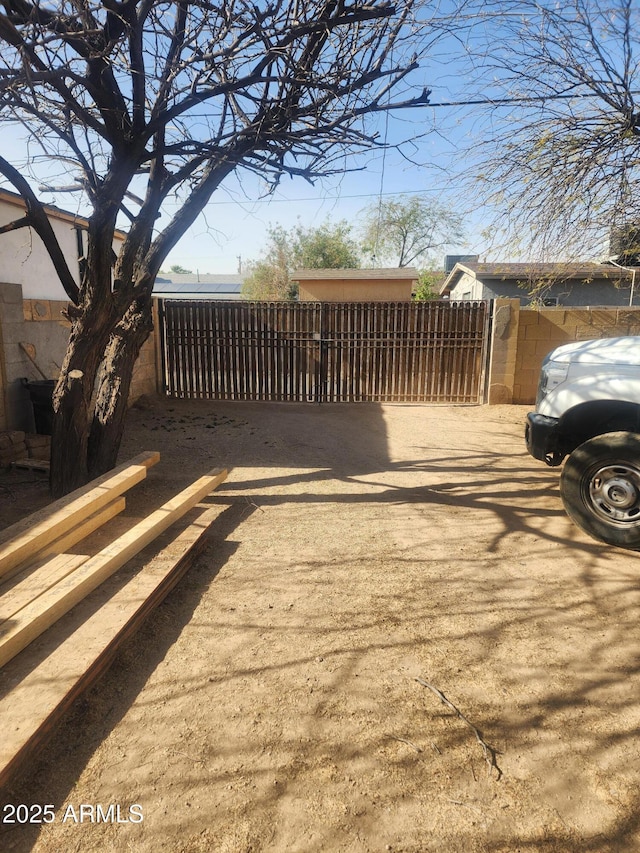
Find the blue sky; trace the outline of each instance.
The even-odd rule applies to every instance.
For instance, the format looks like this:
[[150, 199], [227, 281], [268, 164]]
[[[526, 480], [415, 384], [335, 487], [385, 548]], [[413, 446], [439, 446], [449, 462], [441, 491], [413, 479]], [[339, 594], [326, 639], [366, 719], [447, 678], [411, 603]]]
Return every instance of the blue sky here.
[[[306, 227], [321, 225], [326, 220], [346, 220], [352, 224], [356, 236], [360, 211], [376, 202], [381, 192], [386, 196], [407, 193], [423, 193], [450, 207], [463, 216], [467, 238], [465, 243], [446, 247], [434, 257], [440, 263], [446, 253], [476, 253], [484, 258], [488, 248], [480, 233], [489, 221], [481, 209], [475, 210], [468, 193], [454, 177], [466, 167], [465, 150], [473, 147], [473, 134], [480, 131], [479, 114], [453, 107], [428, 107], [378, 117], [378, 131], [391, 142], [415, 139], [411, 163], [394, 150], [369, 152], [350, 162], [355, 170], [311, 185], [300, 178], [283, 178], [277, 192], [267, 198], [258, 178], [252, 175], [233, 176], [217, 191], [203, 214], [170, 254], [162, 266], [166, 271], [173, 263], [200, 273], [236, 273], [238, 267], [258, 258], [266, 246], [270, 224], [291, 228], [299, 221]], [[445, 43], [435, 48], [412, 80], [418, 87], [425, 86], [431, 90], [431, 103], [462, 99], [469, 82], [461, 76]], [[45, 194], [43, 199], [66, 209], [86, 214], [72, 194]], [[6, 157], [23, 159], [27, 148], [18, 135], [2, 141]], [[68, 175], [51, 182], [68, 182]], [[489, 256], [488, 260], [506, 260], [502, 257]], [[165, 212], [173, 212], [168, 202]]]
[[[256, 177], [251, 175], [233, 176], [217, 191], [204, 213], [171, 253], [162, 268], [167, 269], [174, 263], [201, 273], [237, 273], [239, 259], [243, 265], [259, 257], [267, 242], [269, 225], [278, 224], [290, 229], [299, 221], [306, 227], [320, 225], [326, 220], [346, 220], [352, 223], [355, 235], [362, 210], [377, 202], [381, 192], [385, 195], [424, 193], [440, 203], [459, 208], [467, 224], [468, 239], [465, 244], [449, 247], [448, 252], [482, 252], [482, 238], [478, 236], [482, 226], [482, 217], [472, 211], [467, 199], [457, 192], [453, 177], [458, 169], [464, 168], [464, 157], [456, 156], [456, 149], [470, 141], [471, 122], [460, 117], [454, 108], [426, 108], [378, 119], [379, 131], [392, 142], [416, 139], [410, 151], [413, 164], [394, 149], [371, 151], [349, 162], [353, 171], [319, 181], [312, 185], [300, 178], [284, 178], [273, 196], [264, 197], [265, 189]], [[432, 90], [431, 101], [447, 100], [454, 95], [442, 70], [424, 68], [424, 80]]]
[[[355, 170], [310, 184], [302, 179], [284, 177], [273, 196], [265, 196], [265, 189], [255, 175], [231, 176], [215, 194], [203, 214], [170, 254], [163, 265], [165, 271], [174, 264], [202, 273], [233, 273], [261, 255], [267, 243], [269, 226], [277, 224], [289, 229], [299, 221], [306, 227], [321, 225], [326, 220], [346, 220], [352, 224], [356, 237], [360, 213], [378, 200], [380, 194], [424, 193], [440, 203], [469, 207], [450, 179], [456, 168], [451, 158], [455, 140], [465, 136], [467, 125], [458, 123], [453, 109], [425, 107], [377, 118], [377, 130], [392, 143], [415, 138], [411, 163], [392, 148], [365, 153], [348, 164]], [[429, 60], [432, 64], [419, 69], [413, 82], [419, 87], [424, 85], [432, 90], [431, 102], [453, 99], [462, 82], [435, 55]], [[466, 244], [448, 247], [449, 252], [483, 252], [482, 239], [476, 236], [482, 217], [473, 217], [464, 209], [469, 239]], [[3, 143], [4, 154], [15, 163], [23, 160], [27, 151], [23, 129], [8, 135], [5, 127]], [[43, 200], [68, 210], [87, 215], [76, 195], [44, 193]], [[50, 178], [53, 185], [69, 183], [69, 175]], [[170, 201], [164, 208], [169, 215], [173, 208]], [[438, 261], [444, 260], [444, 251], [435, 255]], [[124, 217], [120, 226], [126, 229], [127, 221]]]
[[[376, 202], [380, 194], [423, 193], [458, 210], [464, 217], [468, 239], [464, 245], [447, 247], [448, 253], [483, 253], [482, 237], [478, 236], [484, 225], [481, 214], [474, 213], [467, 197], [463, 197], [453, 179], [458, 169], [464, 169], [464, 158], [455, 157], [456, 151], [470, 143], [473, 126], [468, 115], [455, 108], [422, 108], [377, 117], [377, 130], [392, 143], [416, 138], [411, 162], [394, 150], [369, 152], [350, 162], [355, 171], [311, 185], [301, 179], [283, 178], [279, 188], [271, 198], [261, 198], [264, 191], [256, 177], [242, 177], [242, 184], [234, 177], [216, 193], [204, 214], [168, 257], [163, 269], [175, 264], [204, 273], [237, 272], [240, 258], [243, 265], [259, 256], [267, 243], [269, 224], [293, 227], [299, 221], [306, 227], [320, 225], [326, 220], [348, 220], [356, 233], [361, 211]], [[426, 60], [410, 79], [418, 89], [423, 86], [430, 88], [432, 103], [458, 99], [467, 84], [452, 63], [452, 44], [446, 49], [446, 39], [431, 50]]]
[[[203, 214], [162, 264], [166, 271], [173, 263], [200, 273], [234, 273], [260, 257], [267, 245], [269, 225], [278, 225], [288, 229], [300, 222], [305, 227], [319, 226], [327, 220], [347, 220], [357, 238], [361, 212], [381, 196], [421, 193], [461, 215], [467, 236], [463, 243], [444, 247], [434, 254], [434, 262], [441, 264], [445, 254], [470, 253], [488, 261], [531, 260], [532, 238], [528, 221], [514, 229], [523, 247], [521, 257], [514, 241], [499, 248], [502, 235], [493, 228], [486, 237], [483, 232], [491, 227], [492, 212], [473, 198], [470, 177], [479, 153], [478, 141], [488, 143], [489, 152], [496, 139], [513, 140], [519, 127], [529, 132], [528, 118], [546, 123], [548, 105], [537, 105], [539, 89], [528, 106], [512, 97], [520, 93], [518, 75], [522, 62], [521, 41], [508, 39], [509, 33], [521, 26], [521, 15], [506, 16], [502, 0], [478, 0], [475, 16], [450, 18], [451, 29], [438, 39], [428, 24], [410, 30], [410, 45], [424, 47], [424, 62], [409, 78], [414, 96], [424, 87], [431, 91], [430, 105], [377, 118], [377, 131], [391, 143], [414, 139], [410, 161], [393, 149], [372, 151], [350, 161], [353, 171], [310, 184], [301, 179], [284, 178], [274, 195], [267, 196], [257, 177], [248, 173], [231, 176], [214, 195]], [[3, 154], [17, 165], [37, 151], [37, 140], [27, 146], [20, 132], [3, 127]], [[515, 205], [526, 211], [529, 199], [525, 178], [517, 172], [508, 188]], [[42, 194], [43, 200], [82, 214], [89, 213], [72, 194]], [[497, 108], [444, 106], [446, 102], [487, 100], [490, 96], [510, 99], [510, 104]], [[593, 221], [600, 233], [583, 241], [590, 258], [600, 256], [595, 241], [605, 241], [610, 222]], [[605, 26], [600, 36], [613, 43], [613, 59], [619, 59], [619, 35], [610, 26], [610, 9], [600, 10]], [[489, 164], [488, 188], [502, 192], [510, 174], [495, 180], [496, 169]], [[578, 38], [572, 49], [585, 56], [586, 68], [591, 68], [590, 45]], [[565, 78], [555, 80], [551, 71], [544, 93], [564, 92]], [[435, 14], [452, 12], [451, 0], [425, 4]], [[71, 182], [66, 165], [57, 165], [58, 174], [50, 177], [52, 184]], [[43, 158], [36, 164], [46, 178], [51, 167], [50, 158]], [[597, 9], [597, 0], [574, 0], [581, 6]], [[536, 4], [522, 4], [537, 21]], [[537, 55], [534, 35], [529, 60], [535, 63]], [[549, 112], [561, 113], [563, 101], [557, 101]], [[565, 243], [571, 242], [570, 224], [576, 218], [571, 214]], [[169, 200], [165, 212], [170, 216], [175, 208]], [[565, 5], [551, 0], [550, 6], [563, 10]], [[508, 210], [509, 199], [494, 202]], [[547, 212], [546, 196], [539, 208]], [[119, 226], [126, 230], [127, 220], [123, 217]], [[473, 70], [465, 77], [462, 67]], [[500, 163], [499, 151], [492, 164]]]
[[[240, 258], [243, 264], [259, 256], [267, 241], [269, 224], [278, 224], [290, 229], [299, 221], [306, 227], [320, 225], [326, 220], [346, 220], [353, 224], [355, 234], [363, 209], [377, 202], [380, 192], [391, 195], [420, 192], [444, 204], [450, 194], [455, 206], [455, 193], [448, 184], [448, 174], [432, 166], [417, 167], [408, 163], [394, 151], [388, 151], [385, 159], [380, 152], [363, 159], [363, 171], [352, 172], [311, 185], [300, 179], [284, 179], [273, 196], [260, 199], [263, 189], [255, 178], [244, 178], [241, 188], [234, 179], [216, 193], [204, 214], [170, 254], [163, 268], [176, 264], [203, 273], [236, 272]], [[443, 142], [434, 137], [433, 144], [423, 142], [422, 149], [434, 147], [434, 160], [441, 163], [447, 160]], [[468, 250], [467, 246], [461, 245], [450, 249]]]
[[[265, 189], [255, 175], [233, 176], [217, 191], [203, 214], [170, 254], [162, 268], [166, 270], [174, 263], [201, 273], [236, 273], [239, 266], [259, 257], [267, 242], [269, 225], [278, 224], [290, 229], [299, 221], [306, 227], [320, 225], [327, 220], [346, 220], [353, 223], [355, 237], [360, 214], [364, 208], [376, 203], [381, 192], [387, 196], [409, 193], [422, 193], [431, 196], [441, 204], [464, 205], [451, 180], [456, 168], [452, 159], [453, 139], [465, 134], [465, 125], [457, 126], [451, 108], [433, 109], [428, 107], [402, 114], [401, 118], [390, 116], [387, 125], [388, 140], [417, 139], [412, 154], [417, 164], [409, 162], [395, 150], [369, 152], [349, 162], [353, 171], [319, 181], [312, 185], [300, 178], [283, 178], [280, 186], [272, 196], [265, 196]], [[9, 138], [5, 127], [2, 153], [16, 164], [24, 159], [26, 150], [23, 132], [19, 130]], [[482, 239], [476, 236], [481, 218], [473, 218], [467, 210], [468, 244], [449, 247], [448, 252], [482, 252]], [[40, 193], [43, 200], [68, 210], [86, 214], [75, 194]], [[429, 81], [433, 101], [452, 96], [448, 88]], [[68, 175], [52, 179], [52, 184], [69, 183]], [[385, 133], [385, 118], [379, 117], [379, 131]], [[166, 205], [167, 214], [172, 212], [170, 203]], [[126, 229], [126, 218], [121, 225]]]

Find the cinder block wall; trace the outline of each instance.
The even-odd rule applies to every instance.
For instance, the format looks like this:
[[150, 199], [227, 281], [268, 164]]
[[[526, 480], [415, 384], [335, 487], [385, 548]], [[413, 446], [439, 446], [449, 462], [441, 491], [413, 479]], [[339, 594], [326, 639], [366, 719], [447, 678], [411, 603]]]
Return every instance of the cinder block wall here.
[[528, 404], [535, 402], [536, 393], [541, 364], [545, 355], [559, 345], [576, 341], [632, 335], [640, 335], [640, 308], [545, 308], [541, 309], [520, 309], [517, 333], [517, 348], [513, 384], [513, 403]]
[[[69, 303], [62, 301], [38, 300], [23, 300], [20, 284], [0, 283], [0, 430], [20, 430], [33, 433], [35, 427], [29, 394], [22, 382], [23, 377], [29, 380], [56, 379], [64, 357], [71, 323], [61, 313]], [[155, 337], [153, 333], [143, 348], [135, 367], [131, 385], [129, 403], [134, 403], [142, 394], [154, 394], [158, 388]]]
[[[535, 399], [540, 368], [544, 356], [558, 345], [574, 341], [640, 334], [640, 308], [564, 308], [522, 309], [517, 299], [495, 300], [488, 389], [488, 403], [532, 404]], [[0, 283], [0, 430], [22, 430], [33, 433], [34, 427], [28, 392], [22, 386], [21, 377], [33, 380], [56, 377], [66, 348], [69, 324], [60, 312], [68, 303], [22, 299], [21, 285]], [[154, 332], [144, 345], [134, 370], [129, 400], [130, 405], [145, 394], [155, 394], [160, 386], [157, 347], [158, 337]], [[154, 326], [158, 323], [156, 311]]]
[[159, 385], [157, 373], [156, 347], [155, 344], [155, 332], [152, 333], [143, 346], [134, 368], [130, 390], [129, 399], [129, 406], [142, 396], [146, 394], [155, 394]]

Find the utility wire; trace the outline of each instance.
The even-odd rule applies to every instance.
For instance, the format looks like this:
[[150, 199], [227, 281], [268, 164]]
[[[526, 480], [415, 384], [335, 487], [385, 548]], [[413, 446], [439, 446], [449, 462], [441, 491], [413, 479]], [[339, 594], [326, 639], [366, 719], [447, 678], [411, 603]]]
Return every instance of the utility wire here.
[[[556, 100], [565, 100], [591, 98], [598, 98], [599, 94], [588, 92], [583, 93], [562, 93], [533, 96], [510, 97], [502, 98], [484, 98], [468, 100], [434, 102], [424, 101], [423, 106], [435, 108], [465, 106], [496, 105], [505, 105], [521, 103], [532, 103]], [[202, 118], [210, 117], [211, 113], [197, 112], [188, 112], [187, 116]], [[640, 91], [629, 91], [628, 95], [640, 95]]]
[[[426, 106], [435, 107], [472, 106], [481, 105], [506, 105], [520, 103], [528, 103], [543, 102], [553, 100], [566, 100], [582, 98], [593, 98], [599, 96], [593, 93], [576, 93], [572, 94], [555, 94], [489, 99], [491, 98], [462, 101], [437, 102], [435, 103], [427, 102]], [[632, 95], [640, 95], [640, 91], [628, 92]]]

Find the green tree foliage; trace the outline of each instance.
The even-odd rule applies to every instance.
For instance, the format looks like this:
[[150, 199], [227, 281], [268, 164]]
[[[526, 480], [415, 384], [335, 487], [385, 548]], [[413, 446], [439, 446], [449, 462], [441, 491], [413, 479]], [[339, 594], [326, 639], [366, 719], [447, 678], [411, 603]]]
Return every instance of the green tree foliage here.
[[380, 201], [363, 210], [362, 240], [366, 253], [372, 257], [375, 266], [397, 266], [422, 265], [434, 258], [434, 251], [459, 242], [463, 239], [462, 218], [445, 206], [424, 196], [413, 196], [402, 195]]
[[189, 274], [193, 271], [185, 268], [178, 264], [174, 264], [170, 266], [170, 272], [177, 274]]
[[443, 273], [434, 269], [425, 269], [419, 272], [418, 285], [412, 297], [417, 301], [426, 301], [440, 298], [439, 288], [445, 277]]
[[317, 269], [326, 268], [339, 269], [358, 268], [360, 264], [360, 253], [357, 244], [351, 237], [351, 227], [345, 220], [334, 223], [328, 221], [317, 227], [297, 225], [288, 231], [279, 225], [271, 226], [268, 233], [269, 241], [265, 254], [261, 259], [249, 264], [249, 273], [243, 285], [243, 294], [246, 298], [258, 300], [285, 300], [296, 299], [297, 287], [290, 279], [296, 269]]
[[360, 248], [351, 236], [352, 227], [346, 220], [334, 223], [327, 221], [319, 227], [311, 227], [305, 228], [299, 224], [294, 230], [292, 242], [292, 260], [294, 269], [348, 269], [360, 267]]
[[244, 297], [253, 300], [272, 301], [289, 300], [295, 298], [296, 293], [290, 281], [291, 261], [290, 235], [281, 225], [270, 226], [268, 233], [268, 243], [267, 248], [262, 258], [248, 264], [249, 273], [244, 281], [242, 291]]

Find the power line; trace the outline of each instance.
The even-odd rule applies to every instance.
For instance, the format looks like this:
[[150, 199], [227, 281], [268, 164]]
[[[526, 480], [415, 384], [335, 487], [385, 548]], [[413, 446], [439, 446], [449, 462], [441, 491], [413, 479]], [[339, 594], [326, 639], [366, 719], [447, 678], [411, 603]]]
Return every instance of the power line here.
[[[594, 93], [584, 93], [562, 94], [558, 93], [545, 95], [502, 98], [497, 98], [493, 99], [489, 98], [463, 101], [453, 101], [432, 103], [428, 102], [425, 106], [436, 107], [472, 106], [483, 105], [506, 105], [520, 103], [530, 103], [543, 102], [553, 100], [565, 100], [600, 97]], [[640, 92], [635, 91], [627, 93], [631, 95], [639, 95]]]
[[253, 206], [257, 204], [269, 204], [284, 203], [291, 204], [301, 202], [315, 202], [320, 201], [325, 202], [340, 201], [348, 199], [371, 198], [377, 198], [380, 196], [393, 196], [402, 195], [423, 194], [427, 192], [439, 192], [439, 188], [432, 187], [419, 190], [403, 190], [396, 192], [379, 192], [333, 196], [319, 196], [289, 199], [290, 198], [269, 198], [253, 200], [246, 200], [236, 201], [232, 200], [224, 201], [209, 201], [207, 207], [218, 205], [242, 205]]
[[[588, 92], [581, 93], [558, 93], [545, 95], [498, 98], [485, 98], [457, 101], [445, 101], [432, 103], [428, 101], [423, 102], [422, 106], [435, 108], [463, 106], [500, 105], [505, 105], [521, 103], [532, 103], [556, 100], [564, 100], [594, 98], [600, 97], [598, 93]], [[212, 113], [198, 112], [188, 112], [185, 116], [196, 118], [210, 118]], [[640, 95], [640, 91], [628, 91], [628, 95]]]

